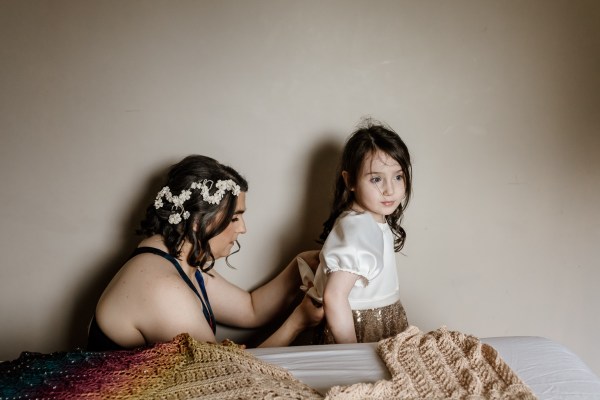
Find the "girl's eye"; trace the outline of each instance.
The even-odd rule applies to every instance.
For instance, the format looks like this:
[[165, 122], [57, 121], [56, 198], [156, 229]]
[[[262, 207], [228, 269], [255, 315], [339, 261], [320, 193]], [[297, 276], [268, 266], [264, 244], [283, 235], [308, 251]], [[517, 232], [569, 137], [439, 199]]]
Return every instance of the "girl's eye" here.
[[240, 219], [238, 217], [234, 217], [232, 220], [232, 222], [236, 222]]
[[372, 177], [370, 180], [371, 183], [376, 183], [374, 184], [381, 182], [381, 178], [379, 177]]
[[396, 178], [397, 181], [402, 181], [403, 179], [403, 175], [397, 175]]

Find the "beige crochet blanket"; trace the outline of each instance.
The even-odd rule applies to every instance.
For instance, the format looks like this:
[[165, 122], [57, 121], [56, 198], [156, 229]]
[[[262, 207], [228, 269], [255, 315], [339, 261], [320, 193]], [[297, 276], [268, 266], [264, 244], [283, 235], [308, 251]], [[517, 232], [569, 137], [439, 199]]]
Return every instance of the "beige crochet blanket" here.
[[392, 380], [382, 380], [375, 383], [361, 383], [345, 387], [335, 386], [327, 394], [327, 399], [465, 399], [471, 400], [480, 399], [537, 399], [532, 392], [509, 367], [492, 347], [483, 343], [476, 337], [458, 332], [449, 331], [444, 327], [428, 333], [423, 333], [417, 327], [411, 326], [405, 331], [394, 337], [380, 341], [377, 350], [392, 375]]
[[[325, 396], [326, 400], [366, 399], [454, 399], [477, 400], [481, 399], [500, 400], [517, 399], [522, 400], [537, 399], [532, 392], [498, 355], [497, 351], [473, 336], [443, 328], [425, 334], [416, 327], [410, 326], [407, 330], [396, 336], [379, 342], [377, 348], [378, 353], [391, 373], [392, 379], [369, 383], [360, 383], [345, 387], [335, 386]], [[169, 388], [165, 387], [161, 394], [167, 397], [182, 398], [186, 392], [203, 398], [278, 399], [317, 399], [321, 397], [318, 393], [296, 379], [283, 369], [266, 363], [239, 349], [193, 343], [194, 362], [181, 367], [182, 377], [188, 376], [193, 379], [179, 381]]]

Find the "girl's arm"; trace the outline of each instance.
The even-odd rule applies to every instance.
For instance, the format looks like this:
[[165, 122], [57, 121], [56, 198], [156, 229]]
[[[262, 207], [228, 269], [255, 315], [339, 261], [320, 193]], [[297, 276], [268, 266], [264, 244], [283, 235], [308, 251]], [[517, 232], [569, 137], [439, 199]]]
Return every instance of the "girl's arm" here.
[[355, 283], [359, 279], [359, 275], [344, 271], [337, 271], [330, 273], [325, 287], [324, 296], [324, 309], [328, 326], [334, 337], [336, 343], [355, 343], [357, 342], [352, 313], [348, 298], [350, 292]]

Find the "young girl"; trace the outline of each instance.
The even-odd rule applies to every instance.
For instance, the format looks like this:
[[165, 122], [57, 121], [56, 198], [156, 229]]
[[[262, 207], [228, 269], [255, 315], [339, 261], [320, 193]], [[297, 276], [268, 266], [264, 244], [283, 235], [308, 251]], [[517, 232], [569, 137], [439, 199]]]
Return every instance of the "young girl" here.
[[[389, 128], [369, 123], [368, 125], [355, 131], [346, 142], [337, 179], [332, 210], [320, 237], [325, 242], [320, 255], [320, 263], [314, 279], [314, 287], [308, 288], [308, 295], [323, 303], [327, 324], [323, 338], [325, 343], [373, 342], [398, 334], [408, 327], [406, 315], [400, 300], [395, 255], [404, 245], [406, 234], [400, 224], [411, 194], [411, 164], [408, 149], [399, 136]], [[310, 270], [301, 265], [300, 269], [305, 285], [310, 281]]]

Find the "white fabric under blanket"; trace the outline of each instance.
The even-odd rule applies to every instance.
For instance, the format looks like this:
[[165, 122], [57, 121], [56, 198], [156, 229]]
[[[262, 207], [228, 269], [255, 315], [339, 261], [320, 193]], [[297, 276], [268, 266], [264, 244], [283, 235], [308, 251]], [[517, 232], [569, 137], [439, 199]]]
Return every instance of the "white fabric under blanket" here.
[[[600, 400], [600, 380], [585, 364], [581, 359], [562, 345], [542, 337], [498, 337], [480, 339], [495, 348], [503, 359], [518, 376], [530, 387], [540, 400], [586, 399], [593, 400]], [[349, 385], [360, 382], [374, 382], [378, 380], [392, 378], [376, 351], [376, 343], [350, 344], [253, 349], [249, 350], [262, 360], [282, 366], [289, 370], [295, 377], [324, 394], [330, 387], [338, 385]]]
[[496, 349], [500, 355], [525, 383], [530, 387], [540, 400], [562, 400], [579, 399], [600, 400], [600, 380], [578, 356], [562, 345], [542, 337], [495, 337], [481, 339], [481, 341], [490, 345]]

